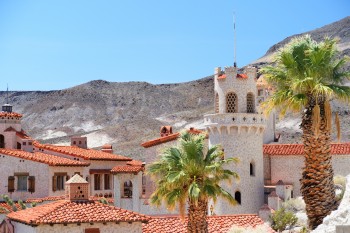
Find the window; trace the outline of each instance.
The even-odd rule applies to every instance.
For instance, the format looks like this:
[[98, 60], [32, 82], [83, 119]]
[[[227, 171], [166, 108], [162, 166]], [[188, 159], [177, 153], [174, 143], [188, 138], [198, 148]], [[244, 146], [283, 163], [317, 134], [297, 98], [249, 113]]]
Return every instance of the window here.
[[23, 142], [23, 145], [26, 145], [26, 142]]
[[100, 229], [98, 228], [86, 228], [84, 232], [85, 233], [100, 233]]
[[101, 190], [101, 175], [99, 174], [94, 174], [94, 190]]
[[215, 113], [219, 113], [219, 97], [217, 92], [215, 95]]
[[21, 145], [22, 147], [21, 143], [17, 142], [17, 149], [21, 149]]
[[35, 192], [35, 177], [33, 176], [29, 176], [28, 181], [28, 187], [29, 185], [28, 190], [28, 192], [32, 192], [31, 193]]
[[254, 163], [250, 163], [250, 176], [255, 176], [255, 168]]
[[1, 133], [0, 135], [0, 148], [5, 148], [5, 142], [4, 137]]
[[54, 175], [52, 181], [52, 189], [53, 191], [57, 191], [64, 190], [65, 186], [65, 182], [67, 178], [70, 178], [67, 175], [67, 173], [54, 173]]
[[263, 96], [264, 92], [263, 89], [259, 89], [258, 92], [258, 96]]
[[24, 175], [18, 175], [17, 178], [17, 191], [27, 191], [27, 186], [28, 176]]
[[10, 193], [14, 192], [15, 188], [14, 188], [15, 186], [14, 185], [15, 177], [13, 176], [9, 176], [8, 179], [8, 192]]
[[107, 190], [111, 189], [110, 180], [111, 175], [109, 174], [104, 174], [104, 189]]
[[146, 178], [144, 174], [142, 174], [142, 195], [145, 195], [146, 191]]
[[76, 141], [73, 141], [73, 145], [76, 145]]
[[132, 196], [132, 183], [129, 179], [129, 181], [124, 182], [124, 190], [123, 197], [131, 198]]
[[241, 205], [241, 193], [238, 191], [236, 191], [235, 194], [235, 199], [239, 205], [240, 203]]
[[233, 113], [237, 112], [238, 108], [237, 110], [237, 95], [234, 93], [228, 93], [226, 97], [226, 112], [229, 113]]
[[252, 93], [248, 93], [247, 96], [247, 113], [254, 113], [255, 109], [254, 99], [254, 95]]
[[81, 172], [74, 172], [74, 175], [77, 174], [80, 176], [81, 176], [80, 173]]

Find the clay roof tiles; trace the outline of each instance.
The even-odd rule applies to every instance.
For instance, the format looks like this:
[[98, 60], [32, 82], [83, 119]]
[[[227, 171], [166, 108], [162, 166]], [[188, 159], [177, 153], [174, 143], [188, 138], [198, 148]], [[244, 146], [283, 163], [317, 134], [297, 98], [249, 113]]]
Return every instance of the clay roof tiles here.
[[124, 165], [118, 165], [114, 167], [113, 167], [111, 171], [112, 174], [123, 173], [137, 173], [143, 170], [144, 168], [141, 166]]
[[47, 164], [50, 166], [89, 166], [89, 163], [77, 161], [53, 155], [41, 153], [42, 152], [36, 152], [32, 153], [21, 150], [11, 149], [6, 149], [0, 148], [0, 154], [3, 154], [28, 160]]
[[[256, 215], [235, 215], [213, 216], [208, 216], [208, 232], [223, 233], [228, 232], [230, 228], [234, 225], [240, 227], [256, 227], [265, 223]], [[170, 233], [183, 233], [187, 232], [186, 228], [187, 222], [187, 218], [185, 218], [185, 221], [182, 221], [180, 217], [176, 216], [160, 216], [158, 217], [152, 217], [148, 224], [143, 224], [142, 229], [142, 233], [161, 233], [165, 232]], [[270, 227], [268, 232], [275, 232]]]
[[[147, 148], [158, 145], [164, 143], [172, 141], [177, 140], [180, 135], [179, 131], [178, 133], [174, 133], [167, 136], [160, 137], [143, 143], [140, 145], [143, 146], [145, 148]], [[205, 131], [200, 130], [193, 128], [191, 128], [187, 131], [194, 134], [196, 134], [205, 133]], [[208, 138], [208, 135], [207, 136]]]
[[48, 144], [41, 144], [37, 142], [34, 142], [34, 146], [40, 149], [53, 151], [59, 153], [72, 156], [75, 157], [79, 157], [84, 159], [85, 160], [100, 160], [121, 161], [130, 161], [133, 159], [124, 156], [107, 153], [105, 152], [92, 149], [86, 149], [80, 148], [76, 146], [60, 146]]
[[97, 202], [92, 201], [82, 202], [71, 202], [63, 199], [62, 201], [58, 201], [11, 213], [6, 216], [12, 220], [32, 225], [49, 224], [83, 223], [106, 222], [148, 222], [151, 218], [147, 216], [113, 206], [107, 205]]
[[[303, 144], [265, 144], [263, 147], [263, 151], [264, 155], [303, 155], [304, 153], [304, 148]], [[331, 144], [331, 154], [334, 155], [343, 155], [350, 154], [350, 143], [333, 143], [335, 144]]]
[[[25, 203], [34, 203], [32, 202], [41, 203], [47, 201], [52, 201], [65, 200], [66, 196], [64, 195], [60, 196], [51, 196], [40, 198], [30, 198], [25, 201]], [[114, 203], [114, 198], [107, 198], [94, 196], [90, 196], [89, 199], [89, 200], [94, 201], [98, 201], [102, 199], [108, 200], [106, 201], [109, 203]], [[0, 205], [1, 207], [1, 202]]]
[[0, 113], [0, 117], [9, 117], [14, 118], [12, 117], [17, 118], [22, 118], [22, 114], [21, 114], [14, 112], [5, 112], [1, 111]]

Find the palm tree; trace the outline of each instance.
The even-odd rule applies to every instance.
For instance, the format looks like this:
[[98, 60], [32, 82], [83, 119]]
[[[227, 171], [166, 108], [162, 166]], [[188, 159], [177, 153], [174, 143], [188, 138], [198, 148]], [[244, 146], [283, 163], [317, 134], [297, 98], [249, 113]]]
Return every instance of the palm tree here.
[[229, 192], [225, 191], [219, 184], [223, 181], [231, 182], [232, 178], [239, 179], [238, 175], [234, 172], [223, 167], [230, 162], [238, 162], [238, 159], [223, 159], [223, 152], [216, 146], [209, 148], [205, 154], [205, 148], [204, 141], [206, 136], [202, 134], [196, 135], [187, 132], [183, 132], [179, 139], [179, 145], [165, 149], [159, 160], [148, 166], [148, 174], [150, 174], [156, 183], [156, 189], [151, 197], [151, 203], [158, 206], [163, 203], [170, 209], [174, 209], [177, 203], [182, 217], [184, 218], [186, 202], [188, 207], [188, 219], [187, 226], [188, 232], [204, 233], [208, 232], [206, 216], [208, 209], [208, 202], [211, 198], [215, 202], [219, 196], [227, 200], [232, 204], [237, 203]]
[[336, 40], [326, 38], [321, 42], [316, 42], [309, 36], [304, 36], [293, 40], [278, 52], [275, 61], [275, 65], [262, 68], [261, 72], [270, 84], [274, 87], [275, 91], [267, 100], [263, 105], [268, 113], [272, 108], [277, 108], [283, 116], [287, 110], [291, 110], [299, 112], [302, 110], [302, 119], [301, 128], [303, 131], [304, 156], [305, 156], [301, 182], [301, 192], [305, 201], [307, 214], [309, 221], [309, 226], [313, 229], [322, 223], [324, 217], [337, 207], [335, 199], [335, 192], [333, 180], [333, 173], [330, 150], [331, 150], [331, 122], [332, 112], [330, 106], [330, 101], [335, 98], [345, 100], [350, 100], [350, 87], [342, 85], [344, 81], [350, 78], [350, 73], [343, 70], [346, 62], [346, 58], [339, 58], [339, 53], [336, 48]]

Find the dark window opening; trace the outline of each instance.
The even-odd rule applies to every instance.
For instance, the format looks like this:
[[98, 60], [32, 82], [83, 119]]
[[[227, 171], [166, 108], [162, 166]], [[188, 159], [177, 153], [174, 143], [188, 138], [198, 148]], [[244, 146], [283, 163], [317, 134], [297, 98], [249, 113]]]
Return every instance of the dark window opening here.
[[250, 163], [250, 176], [255, 176], [255, 168], [253, 163]]
[[0, 148], [5, 148], [5, 143], [4, 136], [0, 134]]
[[238, 191], [236, 191], [235, 194], [235, 199], [239, 205], [240, 203], [241, 205], [241, 193]]

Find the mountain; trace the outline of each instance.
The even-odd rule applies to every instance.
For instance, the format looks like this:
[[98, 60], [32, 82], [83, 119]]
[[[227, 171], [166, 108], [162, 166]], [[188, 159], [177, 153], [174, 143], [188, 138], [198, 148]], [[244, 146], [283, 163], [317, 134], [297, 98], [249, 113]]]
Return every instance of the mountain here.
[[[213, 75], [197, 80], [184, 83], [155, 85], [143, 82], [129, 82], [121, 83], [99, 80], [93, 81], [67, 89], [54, 91], [15, 91], [9, 93], [9, 99], [15, 111], [23, 114], [22, 124], [24, 129], [34, 138], [46, 143], [69, 144], [69, 137], [79, 135], [88, 136], [88, 146], [94, 148], [100, 147], [106, 143], [113, 144], [114, 152], [140, 159], [143, 151], [140, 143], [159, 136], [159, 130], [161, 125], [172, 125], [175, 131], [192, 126], [197, 127], [202, 125], [204, 114], [213, 112], [214, 100], [214, 90]], [[324, 38], [324, 36], [339, 37], [340, 41], [339, 48], [343, 54], [350, 54], [350, 16], [339, 21], [307, 33], [317, 40]], [[282, 143], [300, 142], [301, 131], [298, 129], [299, 117], [295, 116], [289, 116], [279, 121], [277, 125], [277, 131], [282, 133]], [[343, 140], [350, 140], [350, 123], [346, 119], [350, 113], [349, 106], [341, 103], [335, 103], [333, 109], [339, 111], [343, 125]], [[263, 57], [252, 63], [252, 65], [261, 66], [271, 61], [272, 54], [280, 47], [287, 43], [291, 38], [300, 35], [294, 35], [272, 46]], [[0, 92], [0, 103], [5, 103], [6, 92]]]

